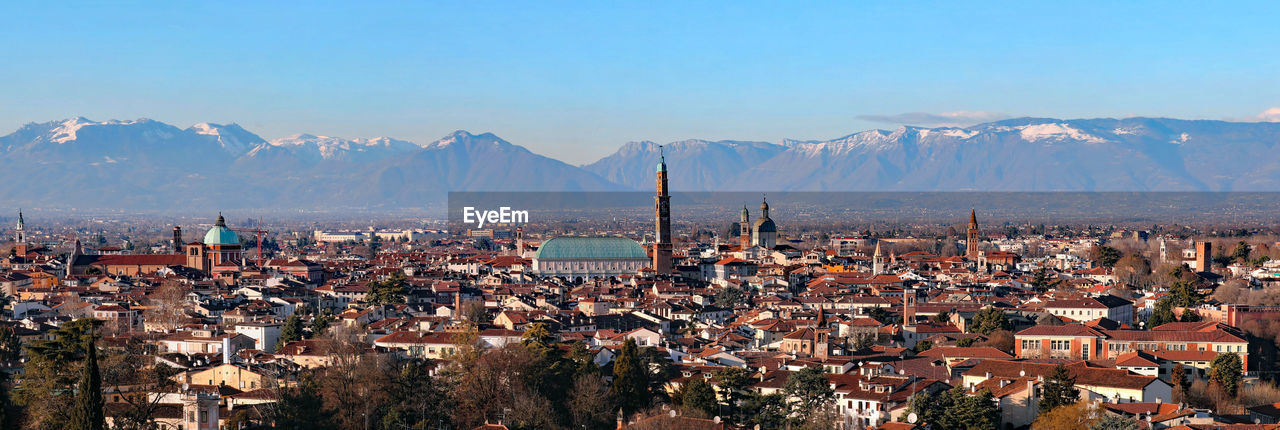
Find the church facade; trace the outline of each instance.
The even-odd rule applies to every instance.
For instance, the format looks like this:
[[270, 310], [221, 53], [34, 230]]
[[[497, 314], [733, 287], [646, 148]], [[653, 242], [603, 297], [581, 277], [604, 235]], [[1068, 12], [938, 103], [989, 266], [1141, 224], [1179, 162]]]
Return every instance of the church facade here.
[[[192, 242], [182, 246], [182, 252], [173, 254], [129, 254], [107, 255], [86, 255], [78, 239], [66, 265], [66, 276], [81, 275], [93, 272], [110, 274], [135, 276], [154, 272], [168, 267], [183, 266], [217, 275], [219, 270], [238, 271], [243, 263], [244, 253], [237, 234], [227, 226], [223, 217], [220, 213], [214, 225], [205, 235], [203, 242]], [[175, 229], [174, 241], [180, 241], [180, 230]]]

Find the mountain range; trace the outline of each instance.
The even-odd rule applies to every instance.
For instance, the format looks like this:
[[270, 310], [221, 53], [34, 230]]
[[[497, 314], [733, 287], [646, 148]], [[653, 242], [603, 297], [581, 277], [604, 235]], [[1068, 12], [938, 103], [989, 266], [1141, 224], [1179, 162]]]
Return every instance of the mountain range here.
[[[660, 150], [657, 142], [630, 142], [596, 162], [577, 167], [533, 152], [488, 133], [458, 131], [426, 145], [387, 137], [349, 139], [301, 134], [268, 141], [236, 124], [200, 123], [184, 129], [149, 119], [98, 122], [79, 117], [66, 120], [28, 124], [0, 138], [0, 200], [8, 206], [158, 210], [240, 208], [304, 209], [419, 208], [442, 204], [448, 191], [584, 191], [651, 190]], [[830, 140], [734, 141], [684, 140], [663, 145], [674, 191], [1280, 191], [1280, 123], [1166, 119], [1160, 118], [1084, 119], [1019, 118], [964, 127], [901, 127], [895, 130], [869, 130]]]

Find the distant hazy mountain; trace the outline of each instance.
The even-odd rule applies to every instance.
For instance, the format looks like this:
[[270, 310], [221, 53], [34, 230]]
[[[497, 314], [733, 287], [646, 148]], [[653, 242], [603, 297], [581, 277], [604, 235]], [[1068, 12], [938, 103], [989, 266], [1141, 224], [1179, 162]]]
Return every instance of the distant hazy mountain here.
[[[717, 190], [726, 185], [726, 179], [733, 178], [745, 170], [756, 166], [784, 151], [786, 146], [767, 142], [686, 140], [663, 145], [670, 172], [680, 172], [669, 176], [669, 182], [672, 190]], [[583, 167], [611, 181], [634, 189], [648, 189], [654, 186], [656, 165], [660, 157], [660, 146], [652, 141], [626, 143], [616, 153]]]
[[[439, 206], [448, 191], [651, 190], [659, 151], [655, 142], [628, 142], [615, 153], [580, 168], [543, 156], [487, 133], [475, 135], [460, 130], [428, 145], [387, 138], [347, 139], [303, 134], [267, 141], [235, 124], [200, 123], [185, 129], [147, 119], [97, 122], [81, 118], [26, 125], [0, 139], [0, 201], [8, 205], [72, 208], [213, 210], [219, 208], [325, 209]], [[1021, 118], [961, 128], [906, 128], [865, 131], [826, 141], [785, 140], [780, 143], [688, 140], [664, 145], [673, 190], [681, 191], [820, 191], [952, 191], [1280, 191], [1280, 123], [1244, 123], [1146, 118], [1069, 120]]]
[[67, 120], [27, 125], [0, 140], [0, 201], [15, 205], [87, 209], [92, 208], [207, 210], [219, 208], [339, 209], [370, 207], [423, 207], [442, 204], [449, 190], [473, 191], [620, 190], [619, 186], [580, 168], [534, 153], [489, 134], [473, 135], [461, 130], [425, 146], [391, 138], [346, 139], [300, 134], [268, 142], [236, 125], [200, 124], [184, 129], [150, 120], [94, 122], [80, 117]]
[[[675, 155], [666, 159], [695, 165], [691, 172], [719, 171], [728, 173], [708, 184], [700, 179], [690, 189], [697, 190], [777, 191], [786, 190], [823, 191], [877, 191], [881, 190], [940, 191], [1280, 191], [1280, 123], [1243, 123], [1146, 118], [1069, 120], [1021, 118], [961, 128], [931, 128], [903, 127], [892, 131], [870, 130], [827, 141], [784, 140], [774, 156], [753, 163], [709, 151], [681, 160]], [[601, 172], [612, 169], [624, 177], [606, 176], [612, 180], [628, 185], [652, 182], [652, 171], [623, 169], [612, 166], [650, 166], [655, 158], [650, 151], [638, 151], [630, 145], [586, 168]], [[698, 178], [698, 174], [675, 169], [672, 180], [688, 175]]]

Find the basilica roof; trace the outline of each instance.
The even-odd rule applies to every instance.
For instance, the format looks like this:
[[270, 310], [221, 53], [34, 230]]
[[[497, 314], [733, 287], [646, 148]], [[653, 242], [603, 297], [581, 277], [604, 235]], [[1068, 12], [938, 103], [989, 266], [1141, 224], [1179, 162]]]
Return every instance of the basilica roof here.
[[620, 237], [556, 237], [542, 243], [535, 255], [534, 259], [551, 260], [613, 259], [649, 259], [645, 249], [636, 241], [628, 238]]

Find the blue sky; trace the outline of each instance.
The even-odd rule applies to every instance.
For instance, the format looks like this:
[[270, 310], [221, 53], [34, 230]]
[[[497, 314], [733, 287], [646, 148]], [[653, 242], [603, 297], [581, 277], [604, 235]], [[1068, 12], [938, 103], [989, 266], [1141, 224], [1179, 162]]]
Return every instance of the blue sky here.
[[871, 128], [894, 128], [900, 123], [964, 123], [1005, 116], [1088, 117], [1149, 116], [1249, 120], [1280, 104], [1280, 29], [1277, 3], [1151, 2], [497, 2], [225, 2], [68, 3], [34, 2], [0, 5], [0, 135], [24, 124], [82, 115], [95, 120], [147, 117], [184, 127], [197, 122], [236, 122], [268, 139], [301, 132], [347, 137], [389, 136], [427, 143], [457, 129], [493, 133], [538, 152], [576, 164], [595, 160], [630, 140], [832, 138]]

